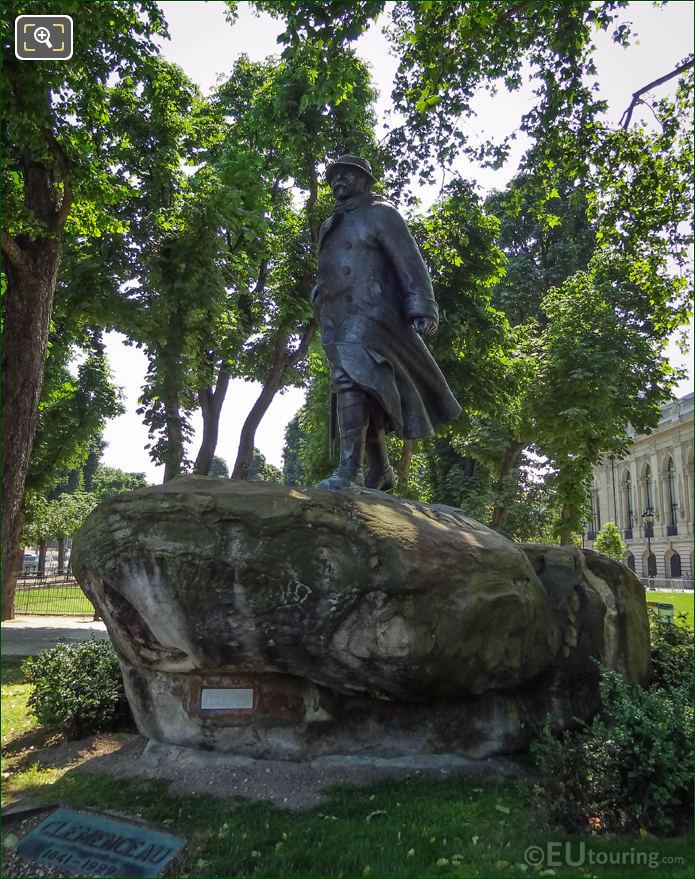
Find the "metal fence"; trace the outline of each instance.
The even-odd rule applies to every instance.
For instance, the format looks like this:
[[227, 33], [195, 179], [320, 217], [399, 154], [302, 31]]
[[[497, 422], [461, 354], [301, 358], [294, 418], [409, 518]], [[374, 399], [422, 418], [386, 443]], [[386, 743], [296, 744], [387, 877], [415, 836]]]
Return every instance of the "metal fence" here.
[[668, 578], [646, 577], [640, 577], [640, 580], [646, 591], [682, 592], [688, 594], [693, 594], [693, 583], [692, 579], [686, 578]]
[[83, 616], [94, 618], [95, 610], [93, 606], [69, 572], [57, 574], [57, 566], [47, 566], [43, 573], [26, 572], [18, 578], [15, 600], [15, 613], [20, 615]]

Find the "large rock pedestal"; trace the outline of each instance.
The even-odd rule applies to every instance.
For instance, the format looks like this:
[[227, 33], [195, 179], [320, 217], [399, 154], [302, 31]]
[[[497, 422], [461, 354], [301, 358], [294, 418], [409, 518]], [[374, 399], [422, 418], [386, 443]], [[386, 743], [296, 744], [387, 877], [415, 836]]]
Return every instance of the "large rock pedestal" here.
[[559, 727], [592, 715], [598, 707], [596, 659], [621, 672], [630, 682], [645, 682], [649, 672], [649, 640], [644, 592], [637, 578], [625, 567], [587, 550], [515, 544], [451, 508], [413, 503], [368, 490], [332, 492], [184, 476], [161, 487], [137, 490], [108, 500], [92, 513], [73, 543], [73, 569], [80, 585], [102, 614], [120, 659], [127, 692], [140, 731], [153, 740], [267, 758], [306, 759], [332, 753], [391, 756], [454, 751], [475, 758], [522, 748], [548, 714]]

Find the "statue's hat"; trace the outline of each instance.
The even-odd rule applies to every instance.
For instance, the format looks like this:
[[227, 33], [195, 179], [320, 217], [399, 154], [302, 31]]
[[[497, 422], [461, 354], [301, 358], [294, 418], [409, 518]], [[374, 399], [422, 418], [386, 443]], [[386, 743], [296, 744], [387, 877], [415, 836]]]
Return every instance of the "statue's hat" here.
[[342, 155], [326, 169], [326, 178], [329, 184], [338, 166], [344, 165], [356, 167], [358, 168], [370, 177], [375, 183], [377, 179], [373, 176], [370, 162], [367, 160], [358, 156], [350, 155]]

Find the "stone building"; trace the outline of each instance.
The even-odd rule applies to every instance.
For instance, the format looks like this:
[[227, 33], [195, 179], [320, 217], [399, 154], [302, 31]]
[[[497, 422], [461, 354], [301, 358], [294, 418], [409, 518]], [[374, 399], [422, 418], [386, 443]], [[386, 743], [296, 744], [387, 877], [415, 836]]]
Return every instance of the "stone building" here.
[[661, 419], [657, 428], [649, 435], [635, 436], [630, 454], [621, 460], [606, 458], [595, 468], [590, 496], [591, 518], [586, 536], [587, 545], [591, 548], [597, 532], [607, 520], [615, 520], [627, 547], [623, 561], [641, 577], [684, 581], [682, 585], [692, 585], [693, 565], [693, 392], [663, 406]]

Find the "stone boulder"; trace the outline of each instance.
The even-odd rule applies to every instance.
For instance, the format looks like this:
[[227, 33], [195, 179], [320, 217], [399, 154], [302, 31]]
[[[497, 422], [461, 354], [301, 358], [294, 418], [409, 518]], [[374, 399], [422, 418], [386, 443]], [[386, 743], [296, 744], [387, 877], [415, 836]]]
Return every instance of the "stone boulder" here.
[[74, 575], [103, 617], [122, 664], [127, 691], [140, 729], [152, 739], [263, 756], [300, 758], [335, 752], [397, 754], [452, 750], [474, 757], [525, 746], [535, 724], [550, 713], [560, 725], [591, 714], [598, 706], [596, 658], [638, 683], [648, 677], [649, 645], [644, 594], [638, 580], [622, 565], [578, 549], [517, 545], [452, 508], [409, 502], [369, 490], [331, 492], [185, 476], [160, 487], [143, 489], [110, 499], [91, 514], [75, 540], [72, 554]]

